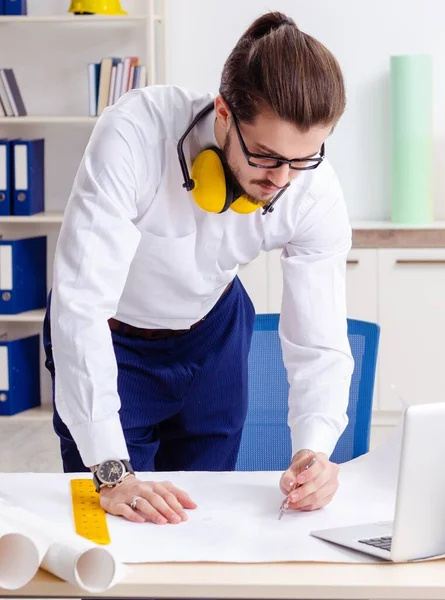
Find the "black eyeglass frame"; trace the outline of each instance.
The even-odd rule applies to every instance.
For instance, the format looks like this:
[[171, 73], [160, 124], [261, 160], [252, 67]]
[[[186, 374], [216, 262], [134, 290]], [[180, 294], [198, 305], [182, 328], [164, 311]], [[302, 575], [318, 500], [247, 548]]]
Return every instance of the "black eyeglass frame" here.
[[[238, 120], [231, 108], [231, 113], [241, 148], [249, 165], [256, 168], [265, 169], [275, 169], [280, 167], [284, 164], [288, 164], [290, 169], [299, 171], [316, 169], [323, 161], [325, 157], [325, 144], [323, 143], [321, 147], [319, 157], [315, 158], [296, 158], [290, 160], [269, 155], [263, 155], [250, 152], [247, 147], [238, 124]], [[276, 161], [277, 164], [273, 165], [259, 165], [250, 160], [256, 158], [271, 161]], [[296, 162], [313, 163], [302, 167], [296, 167], [291, 165]]]

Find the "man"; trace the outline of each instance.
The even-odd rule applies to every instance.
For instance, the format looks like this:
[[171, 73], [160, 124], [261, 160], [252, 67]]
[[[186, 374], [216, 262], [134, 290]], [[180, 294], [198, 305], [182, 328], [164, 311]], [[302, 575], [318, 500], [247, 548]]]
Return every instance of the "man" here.
[[[170, 483], [140, 482], [132, 471], [232, 470], [235, 466], [247, 405], [247, 361], [254, 319], [254, 307], [236, 275], [238, 266], [252, 261], [263, 249], [284, 248], [282, 260], [284, 286], [280, 330], [284, 359], [290, 382], [289, 415], [293, 452], [281, 481], [282, 492], [290, 495], [290, 509], [311, 510], [327, 505], [337, 489], [338, 467], [328, 459], [347, 422], [346, 410], [353, 363], [347, 337], [345, 302], [345, 265], [352, 238], [340, 185], [325, 156], [325, 143], [345, 109], [345, 93], [341, 70], [331, 53], [317, 41], [299, 30], [291, 19], [280, 13], [267, 13], [255, 21], [238, 42], [224, 66], [219, 95], [215, 98], [166, 85], [131, 91], [103, 113], [91, 137], [73, 187], [56, 250], [52, 298], [45, 324], [46, 363], [53, 376], [55, 391], [54, 427], [60, 438], [65, 472], [92, 470], [104, 510], [136, 522], [179, 523], [187, 518], [184, 509], [196, 507], [190, 496]], [[313, 456], [316, 460], [311, 469], [303, 470]]]

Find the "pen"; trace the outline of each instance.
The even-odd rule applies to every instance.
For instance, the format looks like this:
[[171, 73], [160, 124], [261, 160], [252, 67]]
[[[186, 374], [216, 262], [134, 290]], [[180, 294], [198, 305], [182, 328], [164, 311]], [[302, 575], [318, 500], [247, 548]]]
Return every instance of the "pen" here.
[[[290, 503], [290, 496], [293, 491], [302, 485], [303, 484], [297, 484], [292, 487], [292, 488], [286, 498], [283, 502], [280, 508], [278, 516], [278, 520], [281, 520]], [[315, 462], [315, 457], [312, 457], [312, 458], [309, 462], [305, 467], [304, 470], [308, 470]]]

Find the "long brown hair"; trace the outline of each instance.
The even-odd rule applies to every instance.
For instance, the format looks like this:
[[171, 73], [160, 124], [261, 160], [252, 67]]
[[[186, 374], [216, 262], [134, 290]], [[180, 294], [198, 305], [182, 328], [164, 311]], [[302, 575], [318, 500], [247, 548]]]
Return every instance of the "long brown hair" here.
[[292, 19], [279, 12], [269, 12], [255, 20], [241, 37], [225, 63], [221, 77], [220, 92], [239, 119], [251, 123], [260, 111], [271, 108], [280, 118], [296, 125], [301, 131], [306, 132], [312, 127], [335, 125], [345, 110], [346, 100], [344, 81], [340, 67], [336, 59], [326, 47], [314, 38], [300, 30]]

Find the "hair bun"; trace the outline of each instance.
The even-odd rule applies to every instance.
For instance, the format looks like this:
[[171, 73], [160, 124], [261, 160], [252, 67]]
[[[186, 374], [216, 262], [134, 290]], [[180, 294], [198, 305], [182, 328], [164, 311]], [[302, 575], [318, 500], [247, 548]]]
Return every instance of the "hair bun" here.
[[266, 35], [282, 26], [290, 26], [297, 29], [296, 24], [293, 19], [282, 13], [277, 11], [273, 11], [263, 15], [256, 20], [246, 32], [246, 36], [252, 38], [257, 39]]

